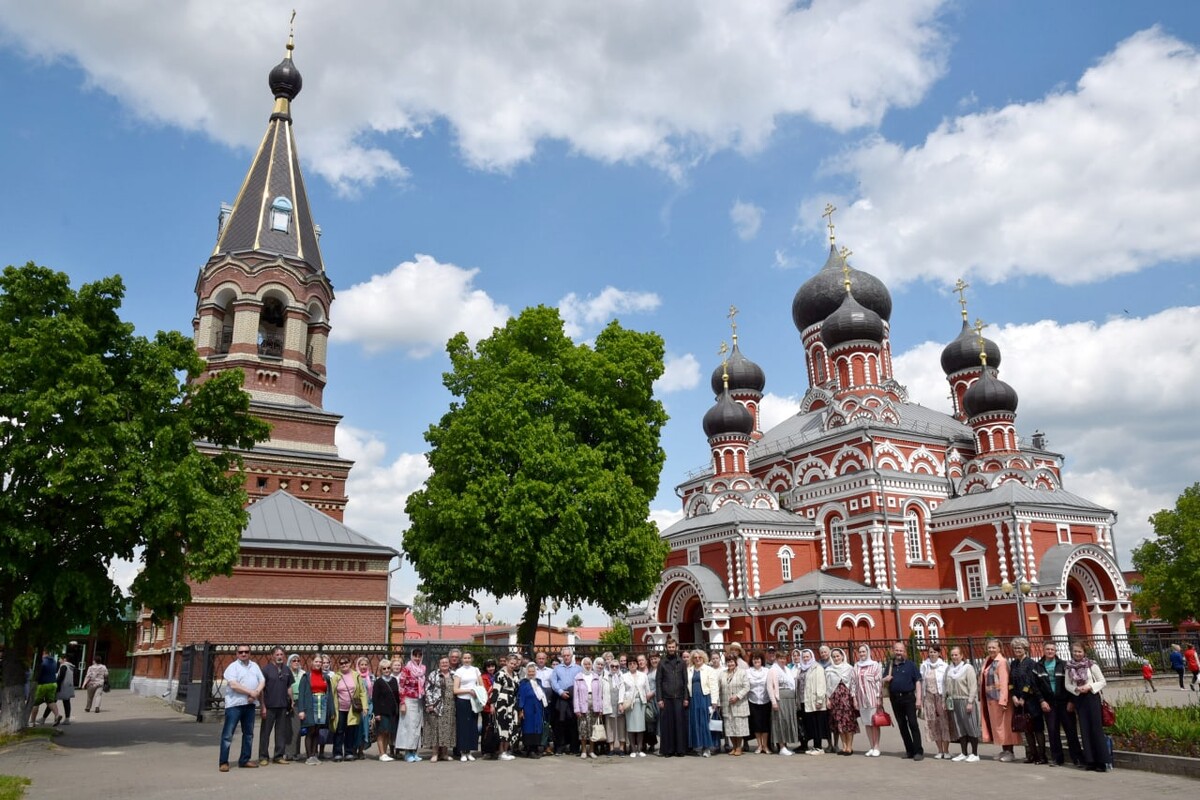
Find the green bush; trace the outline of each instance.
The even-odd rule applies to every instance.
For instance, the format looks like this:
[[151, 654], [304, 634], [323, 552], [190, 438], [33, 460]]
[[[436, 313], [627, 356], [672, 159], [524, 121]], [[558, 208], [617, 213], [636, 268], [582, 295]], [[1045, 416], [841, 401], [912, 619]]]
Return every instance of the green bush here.
[[1123, 703], [1116, 708], [1116, 722], [1109, 730], [1117, 748], [1131, 751], [1195, 757], [1200, 757], [1200, 705], [1193, 704], [1179, 707], [1163, 707], [1151, 706], [1139, 701]]
[[25, 787], [31, 784], [28, 778], [18, 776], [0, 775], [0, 800], [17, 800], [25, 796]]

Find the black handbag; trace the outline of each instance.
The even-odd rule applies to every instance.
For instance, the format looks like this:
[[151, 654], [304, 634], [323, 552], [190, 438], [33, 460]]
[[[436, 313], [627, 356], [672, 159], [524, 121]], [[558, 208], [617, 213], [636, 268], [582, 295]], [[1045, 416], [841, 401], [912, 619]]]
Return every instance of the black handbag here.
[[1025, 733], [1031, 729], [1031, 717], [1028, 713], [1021, 711], [1015, 711], [1012, 716], [1011, 727], [1013, 732], [1020, 733]]

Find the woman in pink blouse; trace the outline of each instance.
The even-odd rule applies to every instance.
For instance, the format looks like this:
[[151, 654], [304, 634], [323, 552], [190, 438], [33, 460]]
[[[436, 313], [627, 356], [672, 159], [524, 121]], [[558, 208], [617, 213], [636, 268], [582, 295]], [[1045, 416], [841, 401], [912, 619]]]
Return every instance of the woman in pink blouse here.
[[987, 657], [982, 668], [980, 678], [980, 695], [982, 715], [981, 725], [982, 741], [1001, 745], [1002, 751], [996, 760], [1004, 762], [1014, 762], [1014, 746], [1020, 742], [1020, 735], [1012, 731], [1012, 710], [1009, 700], [1009, 676], [1008, 661], [1001, 653], [1001, 646], [998, 640], [993, 638], [986, 642]]

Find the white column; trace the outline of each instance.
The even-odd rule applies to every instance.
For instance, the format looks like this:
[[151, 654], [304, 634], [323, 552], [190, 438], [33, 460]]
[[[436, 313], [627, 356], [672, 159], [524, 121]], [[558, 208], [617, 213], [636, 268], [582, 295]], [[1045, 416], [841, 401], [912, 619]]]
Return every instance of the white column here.
[[726, 539], [724, 543], [725, 545], [725, 553], [727, 572], [727, 589], [730, 599], [737, 599], [736, 584], [736, 576], [733, 564], [730, 540]]
[[1105, 614], [1099, 610], [1098, 604], [1088, 604], [1087, 609], [1091, 624], [1091, 634], [1093, 637], [1098, 636], [1106, 636], [1108, 633], [1105, 623]]
[[864, 580], [867, 585], [873, 584], [872, 569], [868, 539], [868, 531], [860, 531], [864, 577]]
[[1008, 581], [1009, 577], [1005, 551], [1004, 537], [1002, 523], [998, 522], [994, 522], [995, 533], [997, 545], [997, 551], [1001, 583]]
[[1037, 580], [1037, 572], [1032, 537], [1032, 522], [1027, 522], [1022, 526], [1018, 525], [1019, 530], [1023, 527], [1023, 537], [1025, 552], [1025, 579], [1036, 584]]
[[760, 577], [758, 559], [758, 538], [755, 536], [750, 538], [750, 549], [751, 571], [752, 582], [751, 597], [757, 599], [760, 593]]
[[1056, 639], [1064, 640], [1068, 637], [1067, 618], [1067, 612], [1056, 610], [1042, 611], [1046, 613], [1049, 623], [1049, 634]]

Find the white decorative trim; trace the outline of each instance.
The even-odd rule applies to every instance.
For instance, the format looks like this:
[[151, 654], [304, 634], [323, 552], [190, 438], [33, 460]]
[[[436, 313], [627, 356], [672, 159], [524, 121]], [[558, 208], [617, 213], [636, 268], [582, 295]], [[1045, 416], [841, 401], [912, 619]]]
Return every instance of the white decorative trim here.
[[836, 620], [835, 629], [840, 629], [847, 622], [851, 623], [851, 627], [857, 627], [859, 623], [865, 621], [872, 630], [877, 625], [873, 617], [865, 613], [851, 614], [853, 613], [844, 613]]

